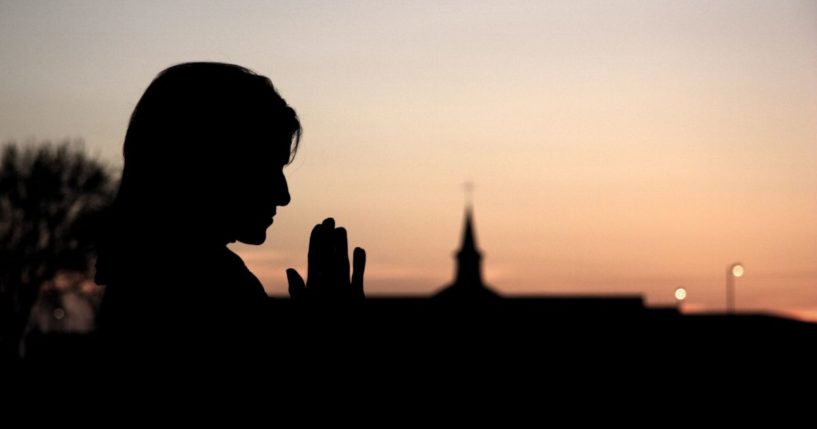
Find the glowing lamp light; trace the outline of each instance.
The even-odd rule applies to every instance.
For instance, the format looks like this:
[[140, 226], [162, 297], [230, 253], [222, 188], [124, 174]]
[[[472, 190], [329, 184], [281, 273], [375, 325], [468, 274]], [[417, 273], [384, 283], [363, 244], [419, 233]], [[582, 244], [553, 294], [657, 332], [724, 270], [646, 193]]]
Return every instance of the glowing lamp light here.
[[745, 274], [744, 266], [738, 262], [727, 266], [726, 275], [726, 302], [727, 314], [732, 314], [735, 310], [735, 284], [736, 280]]
[[744, 274], [744, 267], [739, 263], [737, 263], [732, 266], [731, 271], [733, 277], [738, 278], [742, 277]]

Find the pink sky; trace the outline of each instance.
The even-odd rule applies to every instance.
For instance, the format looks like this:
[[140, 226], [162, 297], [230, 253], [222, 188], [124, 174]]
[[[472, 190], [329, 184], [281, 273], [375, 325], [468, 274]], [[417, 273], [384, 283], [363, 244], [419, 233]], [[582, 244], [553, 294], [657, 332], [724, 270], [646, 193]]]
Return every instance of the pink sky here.
[[817, 306], [817, 5], [812, 1], [470, 1], [394, 2], [283, 1], [1, 2], [0, 16], [0, 139], [7, 140], [84, 138], [88, 149], [114, 165], [121, 165], [120, 149], [130, 112], [147, 84], [164, 67], [187, 60], [213, 60], [240, 63], [270, 77], [301, 117], [306, 128], [301, 152], [287, 172], [294, 202], [280, 212], [264, 246], [235, 246], [272, 294], [286, 294], [284, 268], [304, 266], [311, 225], [330, 215], [349, 229], [351, 242], [369, 250], [368, 293], [431, 293], [451, 279], [463, 214], [462, 182], [475, 181], [476, 224], [488, 282], [504, 293], [638, 293], [652, 305], [670, 305], [675, 287], [687, 287], [689, 309], [720, 310], [724, 308], [724, 270], [735, 260], [746, 264], [746, 276], [737, 282], [739, 309], [796, 313], [814, 318]]

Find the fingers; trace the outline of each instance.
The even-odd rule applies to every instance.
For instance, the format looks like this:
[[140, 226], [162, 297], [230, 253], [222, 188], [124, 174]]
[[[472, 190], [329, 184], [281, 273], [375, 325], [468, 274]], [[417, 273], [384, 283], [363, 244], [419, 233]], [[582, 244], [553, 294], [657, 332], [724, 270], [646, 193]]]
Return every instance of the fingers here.
[[320, 253], [319, 248], [322, 241], [320, 237], [322, 233], [322, 225], [318, 223], [312, 230], [309, 241], [308, 258], [307, 279], [310, 285], [314, 285], [319, 276], [318, 272], [320, 267], [319, 254]]
[[305, 297], [307, 292], [306, 285], [303, 279], [300, 275], [295, 269], [290, 268], [286, 270], [287, 279], [289, 286], [289, 294], [292, 299], [300, 299]]
[[321, 223], [315, 226], [311, 233], [309, 245], [307, 283], [310, 288], [317, 290], [321, 290], [326, 288], [328, 283], [333, 280], [332, 269], [332, 259], [334, 252], [334, 247], [333, 243], [334, 239], [334, 219], [328, 218]]
[[365, 296], [363, 283], [366, 261], [366, 253], [364, 249], [356, 246], [353, 253], [353, 267], [351, 286], [354, 296], [362, 298]]
[[334, 279], [338, 287], [343, 288], [349, 284], [350, 274], [350, 266], [348, 252], [348, 241], [346, 228], [337, 228], [333, 231], [334, 239], [334, 271]]
[[334, 235], [335, 223], [333, 218], [326, 218], [320, 226], [320, 231], [318, 235], [318, 277], [319, 281], [316, 285], [320, 288], [332, 289], [332, 283], [335, 279], [334, 252]]
[[332, 231], [335, 227], [335, 222], [333, 218], [329, 217], [330, 218], [326, 218], [322, 223], [322, 226], [328, 230]]
[[301, 288], [313, 295], [321, 296], [350, 297], [363, 297], [363, 278], [365, 269], [366, 257], [365, 251], [360, 248], [355, 248], [353, 255], [354, 270], [350, 270], [350, 264], [348, 252], [348, 235], [346, 229], [341, 227], [336, 228], [334, 218], [327, 218], [322, 223], [315, 226], [311, 232], [308, 257], [308, 276], [305, 286], [299, 274], [294, 270], [287, 270], [287, 274], [290, 285], [290, 295], [294, 298], [299, 294], [303, 295]]

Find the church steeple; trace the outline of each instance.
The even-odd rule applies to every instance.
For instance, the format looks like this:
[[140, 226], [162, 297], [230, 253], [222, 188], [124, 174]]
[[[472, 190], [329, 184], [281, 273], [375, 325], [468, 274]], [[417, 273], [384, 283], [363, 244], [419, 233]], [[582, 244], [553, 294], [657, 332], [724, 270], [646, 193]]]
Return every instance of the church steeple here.
[[473, 210], [470, 204], [466, 207], [461, 246], [457, 254], [457, 273], [455, 283], [466, 285], [473, 287], [483, 287], [481, 272], [481, 253], [477, 248], [473, 225]]
[[483, 283], [481, 272], [481, 262], [482, 256], [477, 246], [474, 224], [472, 207], [469, 203], [466, 208], [460, 249], [456, 252], [456, 277], [453, 283], [441, 291], [437, 296], [441, 298], [466, 301], [498, 298], [497, 294]]

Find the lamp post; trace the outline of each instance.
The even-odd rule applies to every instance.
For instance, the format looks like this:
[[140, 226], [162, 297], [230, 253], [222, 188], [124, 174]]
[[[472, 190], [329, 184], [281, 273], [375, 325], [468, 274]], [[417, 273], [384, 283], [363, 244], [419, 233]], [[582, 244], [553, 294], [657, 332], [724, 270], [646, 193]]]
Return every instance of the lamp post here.
[[682, 303], [687, 297], [687, 293], [686, 289], [682, 287], [679, 287], [675, 290], [674, 295], [675, 299], [676, 299], [679, 311]]
[[733, 314], [735, 310], [735, 280], [743, 276], [744, 274], [744, 267], [740, 262], [731, 264], [727, 267], [726, 278], [726, 286], [727, 314]]

